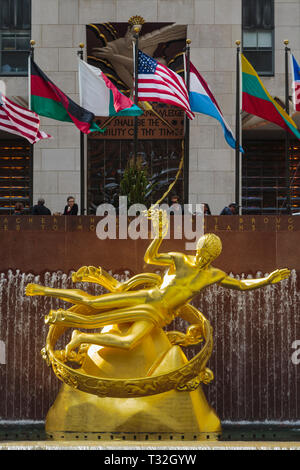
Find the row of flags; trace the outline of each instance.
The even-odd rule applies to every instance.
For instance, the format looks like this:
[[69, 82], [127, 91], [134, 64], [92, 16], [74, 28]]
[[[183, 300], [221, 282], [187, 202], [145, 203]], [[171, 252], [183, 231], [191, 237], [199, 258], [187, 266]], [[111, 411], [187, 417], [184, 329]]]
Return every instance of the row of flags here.
[[[45, 116], [59, 121], [72, 122], [82, 132], [88, 134], [95, 131], [104, 132], [94, 121], [95, 116], [138, 116], [143, 114], [143, 110], [120, 92], [99, 68], [94, 67], [83, 60], [79, 60], [79, 84], [80, 106], [72, 100], [52, 82], [30, 57], [29, 73], [30, 77], [30, 106], [29, 110], [13, 102], [0, 93], [0, 129], [23, 136], [32, 144], [51, 136], [39, 129], [40, 121], [38, 116]], [[189, 63], [190, 75], [190, 87], [188, 92], [185, 82], [181, 76], [141, 51], [138, 51], [138, 69], [137, 73], [139, 102], [162, 102], [179, 107], [184, 110], [188, 118], [192, 120], [196, 113], [206, 114], [218, 120], [222, 127], [225, 140], [232, 148], [236, 149], [236, 141], [211, 90], [204, 79], [191, 62]], [[242, 53], [241, 57], [242, 85], [242, 109], [250, 114], [253, 114], [278, 125], [293, 134], [300, 139], [300, 134], [294, 121], [272, 97], [268, 92], [252, 66]], [[295, 110], [300, 112], [300, 67], [292, 55], [293, 94]]]

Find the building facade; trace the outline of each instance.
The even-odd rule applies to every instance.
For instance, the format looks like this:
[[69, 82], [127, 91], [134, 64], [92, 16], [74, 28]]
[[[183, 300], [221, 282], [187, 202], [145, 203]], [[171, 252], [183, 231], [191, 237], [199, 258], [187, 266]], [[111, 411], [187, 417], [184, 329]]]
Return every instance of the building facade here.
[[[1, 62], [0, 91], [13, 100], [24, 105], [28, 104], [28, 83], [25, 58], [29, 39], [35, 39], [34, 57], [36, 62], [52, 81], [75, 101], [79, 103], [77, 54], [80, 43], [87, 43], [87, 25], [105, 23], [127, 23], [131, 15], [141, 15], [147, 23], [165, 24], [172, 22], [187, 26], [187, 38], [191, 38], [191, 60], [210, 86], [230, 127], [235, 131], [236, 107], [236, 40], [241, 40], [245, 52], [256, 68], [269, 92], [284, 103], [285, 89], [285, 67], [284, 40], [288, 39], [290, 48], [300, 62], [300, 0], [262, 0], [255, 2], [236, 0], [34, 0], [30, 1], [4, 0], [1, 22]], [[54, 137], [35, 144], [33, 149], [25, 142], [1, 131], [0, 138], [0, 180], [2, 213], [6, 213], [20, 197], [28, 206], [42, 196], [52, 212], [62, 212], [68, 196], [72, 194], [80, 205], [80, 133], [74, 125], [41, 117], [41, 128]], [[241, 157], [241, 203], [245, 213], [275, 213], [284, 207], [285, 192], [284, 155], [284, 132], [274, 126], [243, 116], [244, 125], [243, 138], [247, 153]], [[235, 200], [235, 151], [229, 147], [224, 138], [222, 129], [217, 121], [207, 116], [197, 114], [190, 127], [189, 176], [189, 203], [208, 203], [213, 214], [219, 214], [224, 206]], [[291, 141], [291, 177], [296, 191], [292, 195], [297, 200], [297, 166], [300, 155], [297, 142]], [[86, 175], [89, 175], [89, 157], [87, 143], [85, 147]], [[12, 182], [12, 177], [18, 173], [20, 183]], [[87, 178], [86, 185], [88, 198], [89, 182]], [[277, 166], [268, 164], [275, 161], [279, 162]], [[87, 212], [91, 207], [86, 200]], [[88, 59], [85, 46], [84, 59]], [[267, 171], [261, 162], [268, 166]]]

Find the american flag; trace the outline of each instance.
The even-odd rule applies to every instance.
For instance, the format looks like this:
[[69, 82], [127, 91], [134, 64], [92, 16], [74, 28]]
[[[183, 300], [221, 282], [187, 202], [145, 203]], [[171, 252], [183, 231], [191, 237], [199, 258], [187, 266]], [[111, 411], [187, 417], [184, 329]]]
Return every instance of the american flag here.
[[292, 80], [293, 98], [293, 102], [295, 111], [300, 111], [300, 67], [295, 58], [292, 54], [291, 56], [292, 62]]
[[138, 97], [139, 101], [146, 101], [163, 102], [182, 108], [191, 120], [195, 117], [190, 108], [188, 93], [185, 83], [181, 76], [174, 72], [151, 57], [140, 51], [138, 51]]
[[25, 138], [32, 144], [37, 142], [42, 139], [52, 138], [51, 136], [42, 131], [39, 130], [40, 121], [39, 117], [36, 113], [16, 104], [2, 94], [0, 92], [0, 129], [10, 133], [16, 134]]

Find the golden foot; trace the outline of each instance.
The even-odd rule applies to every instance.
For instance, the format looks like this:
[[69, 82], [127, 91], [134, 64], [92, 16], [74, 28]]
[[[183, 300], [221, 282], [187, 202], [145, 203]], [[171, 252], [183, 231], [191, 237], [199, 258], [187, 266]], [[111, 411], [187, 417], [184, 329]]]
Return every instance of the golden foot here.
[[61, 309], [57, 309], [59, 310], [50, 310], [49, 314], [46, 316], [45, 317], [45, 323], [48, 324], [48, 323], [51, 324], [60, 323], [64, 321], [65, 319], [65, 310]]
[[93, 266], [83, 266], [76, 272], [72, 274], [72, 281], [75, 282], [79, 282], [83, 281], [88, 280], [92, 277], [97, 277], [101, 276], [102, 273], [101, 268], [97, 268]]
[[37, 284], [29, 283], [26, 287], [25, 292], [27, 296], [42, 295], [44, 295], [45, 291], [45, 287]]
[[78, 330], [74, 330], [71, 337], [71, 341], [67, 344], [65, 349], [67, 358], [68, 357], [72, 357], [72, 351], [78, 347], [79, 346], [80, 346], [83, 341], [82, 334], [83, 333]]

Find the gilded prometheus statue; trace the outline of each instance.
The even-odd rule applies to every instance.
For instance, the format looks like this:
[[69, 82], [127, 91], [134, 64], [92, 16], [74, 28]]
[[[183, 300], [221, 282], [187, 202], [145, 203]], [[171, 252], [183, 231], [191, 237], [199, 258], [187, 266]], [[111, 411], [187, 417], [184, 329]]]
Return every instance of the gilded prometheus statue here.
[[[104, 423], [103, 414], [109, 422], [105, 430], [121, 429], [116, 416], [122, 414], [119, 422], [124, 423], [123, 413], [132, 411], [126, 422], [132, 423], [132, 414], [141, 416], [141, 403], [146, 400], [143, 417], [133, 419], [135, 429], [146, 425], [155, 430], [147, 421], [150, 408], [154, 410], [150, 416], [155, 416], [163, 428], [168, 423], [167, 429], [177, 429], [179, 425], [169, 414], [163, 415], [162, 408], [172, 408], [172, 414], [186, 427], [208, 432], [220, 431], [220, 421], [208, 404], [199, 383], [209, 383], [213, 378], [213, 374], [206, 366], [212, 352], [212, 328], [205, 316], [189, 303], [202, 289], [215, 283], [227, 288], [245, 291], [276, 283], [288, 277], [291, 272], [287, 269], [278, 269], [262, 279], [239, 280], [231, 277], [211, 264], [221, 254], [222, 246], [220, 238], [214, 234], [206, 234], [198, 240], [196, 254], [192, 256], [177, 252], [162, 253], [159, 249], [168, 229], [165, 214], [156, 210], [152, 217], [155, 236], [145, 253], [144, 262], [167, 268], [164, 277], [151, 273], [138, 274], [122, 284], [100, 268], [83, 267], [71, 276], [74, 282], [91, 282], [100, 284], [111, 292], [94, 297], [79, 289], [59, 289], [33, 284], [27, 284], [26, 294], [31, 296], [38, 295], [56, 297], [75, 304], [67, 310], [50, 311], [45, 320], [50, 326], [45, 348], [42, 352], [43, 356], [52, 367], [57, 377], [70, 387], [64, 392], [69, 398], [60, 398], [50, 421], [56, 429], [66, 409], [66, 401], [71, 401], [74, 410], [75, 402], [79, 405], [89, 399], [99, 416], [99, 420]], [[74, 330], [70, 341], [63, 350], [54, 350], [57, 340], [69, 327], [85, 329], [101, 329], [101, 331], [89, 333]], [[190, 323], [186, 334], [176, 331], [164, 332], [162, 328], [171, 323], [177, 315]], [[201, 351], [188, 361], [182, 351], [181, 346], [195, 345], [204, 341]], [[118, 399], [139, 399], [132, 408], [121, 408]], [[167, 406], [151, 399], [156, 396], [162, 401], [167, 397]], [[81, 366], [75, 369], [67, 364], [76, 362]], [[191, 417], [187, 417], [187, 406], [191, 407]], [[70, 398], [71, 389], [76, 391], [77, 395]], [[183, 396], [188, 391], [189, 405]], [[98, 397], [108, 397], [109, 402], [104, 402]], [[66, 420], [59, 428], [66, 427]], [[74, 429], [74, 418], [70, 427]], [[113, 414], [114, 422], [109, 421]], [[97, 424], [91, 426], [94, 431]], [[77, 424], [81, 419], [75, 418]]]
[[[76, 306], [66, 310], [51, 311], [45, 320], [48, 324], [67, 328], [72, 327], [91, 329], [103, 328], [109, 325], [127, 325], [122, 331], [112, 330], [111, 332], [85, 333], [75, 330], [64, 351], [55, 355], [64, 362], [78, 357], [73, 351], [78, 348], [79, 353], [86, 350], [86, 346], [90, 344], [121, 350], [132, 350], [155, 328], [162, 328], [170, 323], [178, 315], [192, 323], [185, 335], [178, 332], [169, 332], [170, 343], [184, 346], [197, 344], [204, 339], [210, 342], [211, 328], [203, 315], [189, 303], [202, 289], [217, 282], [223, 287], [245, 291], [276, 283], [288, 277], [291, 272], [287, 269], [276, 270], [266, 277], [260, 279], [240, 280], [230, 277], [224, 272], [210, 264], [221, 254], [222, 246], [220, 238], [213, 234], [206, 234], [199, 239], [195, 256], [178, 253], [159, 253], [159, 249], [167, 230], [166, 221], [161, 218], [156, 223], [156, 235], [146, 251], [144, 259], [146, 263], [166, 267], [167, 271], [163, 278], [156, 274], [148, 273], [138, 275], [121, 284], [100, 268], [84, 267], [72, 275], [73, 281], [97, 282], [112, 292], [95, 297], [81, 290], [73, 289], [58, 289], [29, 283], [26, 288], [26, 295], [41, 295], [61, 298]], [[186, 382], [200, 374], [203, 382], [211, 376], [211, 372], [203, 367], [196, 372], [192, 370], [192, 377], [187, 373]], [[55, 335], [51, 333], [44, 353], [50, 350], [49, 346]], [[124, 396], [134, 396], [133, 391], [128, 395], [124, 390]], [[153, 394], [164, 390], [154, 388]], [[135, 290], [140, 285], [149, 286]], [[203, 363], [206, 363], [209, 357], [205, 356]], [[94, 390], [95, 395], [102, 392]], [[141, 390], [137, 395], [144, 395]], [[185, 384], [180, 383], [179, 388]]]

